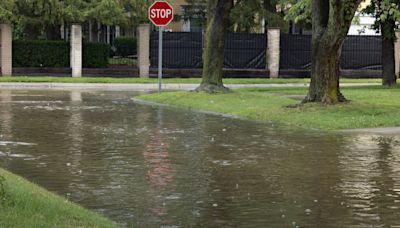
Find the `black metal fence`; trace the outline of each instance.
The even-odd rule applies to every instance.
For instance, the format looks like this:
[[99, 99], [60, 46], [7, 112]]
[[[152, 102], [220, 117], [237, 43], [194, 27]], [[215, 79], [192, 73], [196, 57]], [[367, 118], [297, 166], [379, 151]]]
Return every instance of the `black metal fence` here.
[[[225, 59], [224, 64], [225, 68], [242, 69], [266, 69], [266, 52], [267, 38], [265, 34], [254, 34], [232, 33], [227, 35], [225, 54]], [[201, 68], [203, 64], [202, 62], [203, 44], [203, 33], [197, 33], [172, 32], [174, 33], [164, 33], [163, 42], [163, 66], [167, 68], [183, 69], [188, 68]], [[158, 32], [151, 33], [151, 66], [155, 68], [158, 64]]]
[[[341, 69], [348, 70], [382, 70], [382, 51], [381, 36], [348, 36], [343, 46], [342, 50]], [[302, 70], [309, 69], [311, 65], [311, 35], [301, 35], [281, 34], [280, 70]]]
[[348, 36], [343, 46], [342, 50], [341, 69], [368, 70], [382, 70], [382, 47], [381, 36]]
[[289, 70], [287, 69], [294, 70], [301, 70], [310, 68], [311, 64], [311, 35], [301, 35], [281, 34], [280, 43], [280, 69]]
[[[202, 33], [193, 33], [177, 32], [169, 33], [163, 33], [163, 66], [167, 68], [202, 68], [202, 62], [203, 40]], [[158, 64], [158, 32], [152, 32], [151, 37], [150, 50], [151, 66], [156, 67]]]

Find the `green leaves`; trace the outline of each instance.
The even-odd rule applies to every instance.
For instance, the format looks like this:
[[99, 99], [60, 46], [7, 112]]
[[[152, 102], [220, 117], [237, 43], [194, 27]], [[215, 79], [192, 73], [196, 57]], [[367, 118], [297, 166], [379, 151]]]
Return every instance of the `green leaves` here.
[[262, 3], [260, 0], [242, 0], [238, 1], [232, 10], [230, 16], [231, 23], [236, 26], [236, 31], [241, 32], [252, 32], [261, 26], [261, 19], [266, 13], [266, 12]]
[[130, 22], [133, 24], [133, 22], [139, 23], [144, 22], [146, 18], [149, 1], [145, 0], [0, 0], [0, 22], [14, 22], [19, 21], [23, 22], [49, 24], [61, 24], [66, 22], [71, 23], [81, 23], [89, 20], [93, 20], [107, 25], [122, 24]]
[[15, 6], [15, 1], [13, 0], [1, 0], [0, 3], [0, 22], [10, 22], [14, 20], [15, 18], [13, 14], [14, 4]]
[[382, 31], [382, 35], [387, 38], [395, 40], [396, 38], [394, 28], [390, 29], [387, 28], [383, 29], [381, 28], [391, 24], [396, 25], [392, 22], [400, 21], [400, 0], [372, 0], [372, 4], [362, 11], [365, 13], [375, 15], [376, 20], [374, 26], [375, 29], [381, 29]]
[[[296, 1], [291, 1], [291, 6], [288, 11], [287, 15], [285, 17], [286, 20], [291, 20], [297, 23], [301, 22], [310, 23], [311, 23], [311, 10], [312, 0], [300, 0]], [[282, 4], [285, 1], [281, 1]], [[287, 5], [286, 3], [285, 6]]]

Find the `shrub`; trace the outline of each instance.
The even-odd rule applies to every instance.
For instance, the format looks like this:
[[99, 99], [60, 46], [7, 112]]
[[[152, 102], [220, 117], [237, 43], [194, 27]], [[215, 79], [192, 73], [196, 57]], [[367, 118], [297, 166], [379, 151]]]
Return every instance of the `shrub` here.
[[[31, 40], [17, 40], [13, 42], [13, 66], [18, 67], [70, 67], [70, 43], [63, 41], [53, 41]], [[108, 61], [111, 51], [110, 45], [99, 43], [83, 43], [83, 67], [88, 68], [104, 68], [108, 66]]]
[[119, 37], [114, 40], [115, 53], [117, 56], [126, 57], [130, 55], [136, 55], [137, 53], [137, 39], [133, 37]]
[[107, 44], [97, 43], [84, 43], [83, 46], [83, 67], [88, 68], [104, 68], [108, 66], [108, 60], [111, 54], [112, 50], [111, 51], [111, 46]]
[[17, 40], [13, 42], [13, 66], [20, 67], [69, 67], [70, 60], [69, 55], [70, 50], [69, 43], [64, 41], [51, 41], [29, 40]]

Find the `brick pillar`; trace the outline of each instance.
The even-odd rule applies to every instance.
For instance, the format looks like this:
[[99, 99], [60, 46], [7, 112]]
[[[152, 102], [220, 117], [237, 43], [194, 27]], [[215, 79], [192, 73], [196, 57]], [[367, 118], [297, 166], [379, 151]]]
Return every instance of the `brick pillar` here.
[[70, 66], [72, 69], [72, 77], [82, 77], [82, 26], [77, 24], [75, 24], [71, 26], [71, 36], [70, 43], [71, 47], [70, 60]]
[[12, 74], [12, 28], [10, 25], [6, 24], [0, 24], [0, 59], [1, 75], [4, 76], [11, 76]]
[[270, 73], [270, 78], [277, 78], [279, 77], [280, 57], [280, 29], [278, 28], [269, 28], [267, 34], [268, 34], [267, 53], [267, 63], [268, 69]]
[[396, 30], [396, 37], [397, 39], [395, 43], [395, 73], [398, 78], [400, 75], [400, 30]]
[[137, 47], [138, 52], [138, 61], [139, 73], [141, 78], [148, 78], [149, 76], [150, 60], [150, 25], [148, 24], [142, 24], [138, 26], [138, 32], [137, 30], [138, 36], [138, 44], [137, 42], [138, 48]]

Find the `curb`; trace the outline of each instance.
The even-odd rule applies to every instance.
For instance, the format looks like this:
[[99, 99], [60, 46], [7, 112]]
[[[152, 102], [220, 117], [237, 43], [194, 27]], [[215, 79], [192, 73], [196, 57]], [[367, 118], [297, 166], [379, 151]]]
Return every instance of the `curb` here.
[[[158, 84], [128, 84], [106, 83], [0, 83], [0, 89], [48, 89], [61, 90], [76, 89], [99, 90], [124, 91], [130, 91], [134, 90], [139, 91], [156, 91], [158, 88]], [[227, 84], [226, 86], [233, 89], [246, 88], [304, 88], [309, 86], [309, 84]], [[163, 84], [162, 88], [165, 90], [194, 90], [199, 84]], [[370, 86], [381, 85], [377, 83], [347, 83], [345, 84], [341, 84], [342, 87], [365, 86]]]

